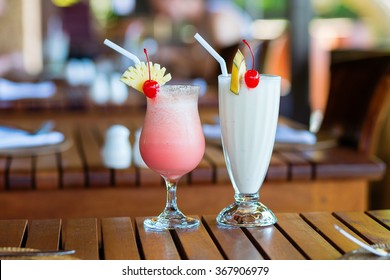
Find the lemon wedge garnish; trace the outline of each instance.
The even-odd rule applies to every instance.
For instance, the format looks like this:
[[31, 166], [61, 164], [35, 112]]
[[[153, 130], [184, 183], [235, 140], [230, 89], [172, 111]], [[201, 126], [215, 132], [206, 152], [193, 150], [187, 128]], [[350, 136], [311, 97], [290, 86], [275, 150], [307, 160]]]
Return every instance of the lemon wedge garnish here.
[[[144, 62], [142, 62], [128, 68], [122, 75], [120, 80], [126, 84], [141, 92], [143, 92], [142, 88], [145, 81], [149, 79], [149, 74], [147, 64]], [[161, 86], [167, 82], [171, 80], [171, 74], [165, 74], [166, 68], [159, 65], [160, 64], [150, 62], [151, 78], [155, 81]]]
[[244, 75], [246, 71], [246, 66], [245, 59], [243, 55], [240, 50], [237, 50], [236, 54], [235, 54], [232, 67], [231, 78], [230, 89], [233, 93], [237, 95], [239, 94], [240, 86], [240, 81], [241, 79]]

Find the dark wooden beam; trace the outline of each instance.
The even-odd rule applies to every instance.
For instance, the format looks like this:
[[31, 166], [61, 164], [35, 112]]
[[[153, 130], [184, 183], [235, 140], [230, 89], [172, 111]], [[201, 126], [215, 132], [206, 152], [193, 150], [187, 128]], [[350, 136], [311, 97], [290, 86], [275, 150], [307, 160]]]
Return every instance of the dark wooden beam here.
[[310, 116], [309, 95], [309, 48], [310, 44], [309, 31], [309, 24], [313, 15], [310, 2], [309, 0], [291, 0], [287, 2], [287, 12], [290, 23], [289, 28], [291, 67], [291, 86], [292, 114], [291, 118], [301, 123], [308, 125]]

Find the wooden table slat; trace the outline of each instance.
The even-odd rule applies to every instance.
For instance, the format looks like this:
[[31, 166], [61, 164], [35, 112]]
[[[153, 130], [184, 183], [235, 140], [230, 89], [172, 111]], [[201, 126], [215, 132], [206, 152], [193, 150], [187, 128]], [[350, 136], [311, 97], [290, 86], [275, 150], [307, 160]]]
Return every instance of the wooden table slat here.
[[262, 228], [251, 228], [245, 229], [250, 233], [252, 237], [262, 249], [265, 253], [270, 259], [283, 260], [293, 259], [296, 260], [301, 260], [306, 259], [288, 240], [275, 226], [269, 226]]
[[101, 156], [101, 147], [94, 134], [94, 127], [90, 125], [82, 125], [79, 129], [81, 145], [83, 152], [85, 163], [87, 167], [88, 177], [88, 182], [89, 186], [99, 186], [103, 185], [106, 186], [110, 185], [110, 172], [108, 168], [104, 166], [103, 160]]
[[5, 181], [6, 175], [5, 177], [6, 171], [7, 160], [6, 157], [0, 157], [0, 191], [3, 191], [5, 186]]
[[208, 160], [203, 157], [198, 165], [194, 170], [190, 172], [191, 179], [190, 182], [191, 184], [204, 183], [211, 183], [213, 179], [213, 168], [212, 164]]
[[13, 157], [10, 164], [8, 172], [9, 180], [9, 189], [15, 190], [20, 189], [31, 189], [36, 183], [32, 181], [33, 179], [33, 161], [32, 157]]
[[97, 219], [91, 218], [86, 219], [73, 219], [67, 220], [65, 232], [63, 235], [64, 237], [64, 250], [76, 250], [75, 257], [88, 260], [99, 260], [99, 247], [98, 240], [97, 223]]
[[204, 259], [220, 260], [224, 259], [222, 255], [219, 251], [217, 247], [212, 240], [204, 226], [201, 224], [199, 228], [193, 229], [176, 229], [175, 231], [185, 255], [187, 259], [194, 260], [206, 260]]
[[310, 259], [338, 259], [342, 255], [333, 247], [319, 234], [304, 221], [298, 214], [290, 213], [283, 213], [278, 215], [277, 214], [278, 221], [278, 225]]
[[104, 258], [108, 260], [126, 260], [124, 259], [138, 260], [140, 259], [131, 220], [130, 218], [121, 218], [102, 218], [102, 238], [104, 253]]
[[279, 180], [283, 181], [287, 181], [289, 176], [289, 168], [287, 163], [275, 153], [273, 153], [270, 162], [268, 170], [266, 176], [266, 180], [272, 180], [279, 181]]
[[363, 178], [378, 179], [384, 174], [385, 166], [382, 162], [373, 160], [361, 153], [349, 148], [338, 147], [327, 149], [323, 149], [308, 151], [303, 151], [302, 154], [307, 160], [314, 164], [315, 168], [315, 179], [338, 178]]
[[387, 227], [390, 231], [390, 210], [378, 210], [374, 211], [368, 211], [369, 216], [370, 215], [381, 222], [382, 223], [387, 226]]
[[[162, 177], [158, 174], [147, 167], [138, 167], [137, 165], [136, 169], [137, 168], [139, 176], [139, 182], [140, 186], [144, 186], [148, 187], [151, 186], [155, 187], [156, 186], [163, 185]], [[183, 177], [180, 183], [185, 183], [185, 181]]]
[[289, 176], [291, 176], [290, 180], [310, 180], [312, 177], [312, 165], [307, 160], [302, 157], [300, 153], [281, 150], [275, 153], [285, 160], [288, 164], [290, 173]]
[[61, 183], [64, 188], [84, 187], [85, 183], [85, 177], [84, 168], [81, 157], [80, 152], [79, 154], [78, 144], [75, 138], [75, 133], [73, 125], [66, 122], [57, 122], [58, 130], [62, 132], [67, 140], [71, 142], [71, 146], [60, 154], [61, 162], [60, 160], [61, 168], [61, 172], [62, 179]]
[[390, 237], [389, 230], [366, 214], [362, 212], [337, 212], [334, 214], [356, 231], [364, 236], [366, 240], [370, 241], [372, 243], [390, 243]]
[[145, 230], [143, 224], [145, 217], [136, 218], [136, 224], [140, 241], [142, 245], [142, 250], [145, 260], [180, 260], [180, 256], [171, 235], [169, 231], [156, 232], [150, 231]]
[[264, 258], [256, 248], [250, 241], [245, 234], [241, 228], [232, 228], [222, 227], [218, 226], [214, 216], [209, 215], [203, 217], [203, 220], [206, 224], [209, 230], [222, 250], [227, 259], [234, 260], [241, 260], [248, 259], [263, 260]]
[[[70, 249], [76, 249], [75, 257], [88, 260], [101, 259], [129, 259], [170, 260], [189, 259], [193, 260], [250, 259], [294, 260], [311, 259], [321, 260], [338, 259], [346, 252], [357, 248], [334, 229], [333, 225], [337, 224], [359, 238], [368, 242], [389, 243], [390, 229], [387, 225], [390, 219], [390, 210], [378, 210], [363, 212], [334, 212], [276, 213], [279, 222], [273, 226], [250, 228], [234, 228], [217, 226], [214, 215], [207, 215], [202, 217], [202, 223], [199, 228], [156, 231], [145, 230], [143, 223], [145, 218], [139, 217], [135, 218], [136, 226], [134, 233], [130, 217], [115, 217], [101, 218], [101, 232], [98, 226], [98, 220], [89, 218], [63, 220], [62, 233], [64, 246], [57, 246], [61, 237], [61, 219], [47, 220], [10, 220], [0, 220], [0, 247], [31, 247], [43, 250]], [[101, 238], [97, 237], [101, 233]], [[28, 234], [26, 230], [28, 225]]]
[[230, 182], [229, 176], [227, 170], [225, 160], [223, 153], [222, 148], [215, 145], [210, 144], [206, 144], [205, 155], [206, 158], [214, 165], [213, 168], [215, 168], [215, 177], [216, 175], [215, 182], [218, 183], [223, 183]]
[[314, 212], [312, 213], [303, 213], [302, 215], [309, 223], [330, 240], [341, 250], [345, 253], [359, 248], [360, 247], [342, 235], [334, 228], [334, 225], [337, 225], [361, 241], [367, 243], [348, 228], [329, 212]]
[[61, 219], [52, 219], [50, 220], [33, 220], [29, 222], [28, 227], [28, 238], [26, 244], [26, 248], [30, 248], [44, 250], [58, 250], [60, 245], [61, 229]]
[[19, 247], [23, 244], [22, 243], [27, 227], [27, 220], [23, 219], [24, 220], [0, 220], [0, 247]]
[[35, 164], [35, 174], [36, 188], [40, 190], [43, 189], [55, 189], [59, 188], [59, 179], [60, 177], [57, 156], [54, 152], [53, 154], [43, 155], [36, 157]]

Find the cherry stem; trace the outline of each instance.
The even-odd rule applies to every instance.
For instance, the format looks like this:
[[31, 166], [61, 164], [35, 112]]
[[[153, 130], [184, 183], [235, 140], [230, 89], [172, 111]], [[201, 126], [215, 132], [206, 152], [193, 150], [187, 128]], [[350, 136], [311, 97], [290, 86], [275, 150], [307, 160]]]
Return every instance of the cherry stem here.
[[149, 76], [149, 80], [151, 80], [151, 73], [149, 59], [148, 53], [146, 48], [144, 48], [144, 52], [146, 56], [148, 69]]
[[242, 40], [244, 44], [246, 44], [248, 47], [251, 53], [252, 59], [252, 70], [254, 70], [254, 54], [252, 50], [252, 49], [247, 41], [248, 40], [243, 39], [245, 40]]

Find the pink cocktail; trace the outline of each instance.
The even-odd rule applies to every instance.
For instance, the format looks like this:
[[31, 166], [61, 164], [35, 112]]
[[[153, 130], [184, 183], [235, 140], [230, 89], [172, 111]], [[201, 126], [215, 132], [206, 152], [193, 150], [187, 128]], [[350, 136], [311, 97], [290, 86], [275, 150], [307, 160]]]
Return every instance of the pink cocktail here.
[[144, 221], [145, 227], [155, 229], [191, 228], [199, 225], [199, 220], [187, 217], [178, 209], [176, 201], [176, 187], [178, 182], [182, 176], [191, 171], [198, 165], [202, 158], [205, 150], [205, 141], [200, 121], [198, 110], [198, 102], [199, 87], [187, 85], [164, 85], [160, 90], [156, 97], [152, 99], [147, 99], [147, 108], [145, 120], [140, 139], [140, 151], [143, 159], [150, 169], [161, 175], [165, 179], [167, 188], [167, 202], [164, 211], [158, 216]]

